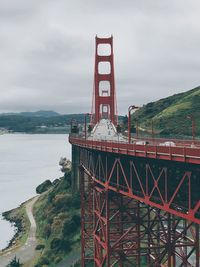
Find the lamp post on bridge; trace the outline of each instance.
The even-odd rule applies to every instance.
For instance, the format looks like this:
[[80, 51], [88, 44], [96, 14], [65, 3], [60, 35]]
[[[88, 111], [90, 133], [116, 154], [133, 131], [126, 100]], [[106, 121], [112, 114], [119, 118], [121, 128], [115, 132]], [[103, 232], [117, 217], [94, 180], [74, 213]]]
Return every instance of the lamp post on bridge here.
[[70, 121], [70, 129], [71, 127], [70, 132], [72, 134], [78, 134], [79, 131], [77, 121], [76, 120], [72, 118]]
[[195, 141], [196, 129], [196, 124], [195, 117], [193, 115], [189, 115], [186, 117], [192, 121], [192, 135], [193, 145]]
[[[140, 108], [134, 105], [130, 105], [128, 109], [128, 141], [130, 144], [131, 138], [131, 111], [135, 109], [136, 109]], [[138, 131], [138, 120], [137, 122], [137, 133]]]
[[85, 113], [84, 116], [84, 125], [85, 137], [85, 141], [87, 138], [87, 116], [90, 115], [91, 117], [91, 113]]

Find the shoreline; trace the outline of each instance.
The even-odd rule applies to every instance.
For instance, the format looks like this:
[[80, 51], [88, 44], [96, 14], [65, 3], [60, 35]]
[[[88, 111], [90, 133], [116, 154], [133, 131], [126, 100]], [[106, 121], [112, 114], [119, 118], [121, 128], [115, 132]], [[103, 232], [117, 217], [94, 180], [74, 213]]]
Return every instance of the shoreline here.
[[28, 218], [26, 212], [25, 208], [28, 202], [30, 202], [34, 197], [22, 203], [16, 208], [6, 211], [2, 213], [2, 219], [8, 221], [15, 228], [15, 232], [13, 236], [9, 241], [7, 246], [4, 248], [0, 250], [0, 256], [4, 255], [6, 253], [16, 249], [25, 243], [28, 236], [29, 228], [30, 230], [30, 223]]
[[4, 267], [8, 265], [15, 257], [20, 260], [24, 267], [28, 267], [33, 266], [35, 257], [36, 257], [38, 252], [35, 249], [37, 245], [36, 232], [36, 223], [34, 219], [32, 211], [33, 207], [39, 196], [35, 196], [19, 206], [15, 209], [8, 211], [4, 214], [4, 218], [9, 221], [15, 221], [18, 227], [18, 231], [16, 231], [17, 237], [15, 234], [10, 241], [9, 246], [3, 250], [0, 254], [0, 267]]
[[4, 212], [2, 214], [2, 219], [9, 222], [10, 223], [13, 228], [14, 226], [14, 236], [8, 241], [8, 245], [4, 248], [0, 250], [0, 253], [2, 253], [8, 250], [13, 246], [15, 241], [19, 235], [21, 231], [20, 228], [22, 228], [18, 225], [19, 223], [22, 224], [19, 221], [17, 224], [17, 221], [13, 219], [9, 219], [9, 216], [12, 211], [12, 210]]

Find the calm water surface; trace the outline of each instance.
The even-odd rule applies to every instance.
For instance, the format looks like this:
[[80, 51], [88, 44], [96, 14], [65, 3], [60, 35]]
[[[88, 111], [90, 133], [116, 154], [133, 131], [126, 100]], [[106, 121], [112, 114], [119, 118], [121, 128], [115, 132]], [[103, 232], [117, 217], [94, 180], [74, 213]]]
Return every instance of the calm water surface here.
[[[9, 210], [18, 206], [23, 202], [36, 194], [35, 191], [36, 186], [46, 179], [54, 180], [62, 175], [59, 164], [60, 157], [66, 157], [71, 159], [71, 148], [68, 142], [68, 135], [59, 135], [55, 134], [47, 135], [11, 134], [7, 134], [3, 135], [0, 135], [0, 214], [4, 211]], [[14, 232], [14, 230], [9, 223], [0, 219], [0, 249], [4, 248], [12, 237]]]

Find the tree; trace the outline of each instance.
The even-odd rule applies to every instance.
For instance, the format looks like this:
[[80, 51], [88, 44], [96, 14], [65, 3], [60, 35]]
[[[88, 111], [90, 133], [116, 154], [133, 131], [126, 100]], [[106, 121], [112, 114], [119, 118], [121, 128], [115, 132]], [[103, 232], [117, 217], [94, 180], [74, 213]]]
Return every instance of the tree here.
[[20, 260], [16, 258], [16, 255], [12, 261], [11, 259], [11, 262], [5, 267], [20, 267], [24, 265], [18, 261]]

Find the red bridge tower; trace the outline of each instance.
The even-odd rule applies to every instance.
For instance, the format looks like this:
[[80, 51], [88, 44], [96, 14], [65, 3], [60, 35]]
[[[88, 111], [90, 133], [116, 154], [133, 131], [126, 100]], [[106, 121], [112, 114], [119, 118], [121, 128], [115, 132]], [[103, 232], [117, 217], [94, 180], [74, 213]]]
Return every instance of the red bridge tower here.
[[[96, 44], [95, 63], [94, 86], [94, 96], [93, 100], [95, 101], [95, 112], [91, 111], [94, 113], [94, 124], [98, 123], [101, 118], [107, 118], [111, 120], [115, 125], [117, 124], [116, 107], [115, 81], [114, 78], [114, 66], [113, 43], [113, 37], [105, 38], [100, 38], [96, 36]], [[108, 54], [100, 53], [101, 49], [100, 50], [101, 46], [106, 46], [110, 49]], [[107, 72], [105, 72], [105, 66], [106, 68]], [[106, 83], [106, 88], [104, 87]]]

